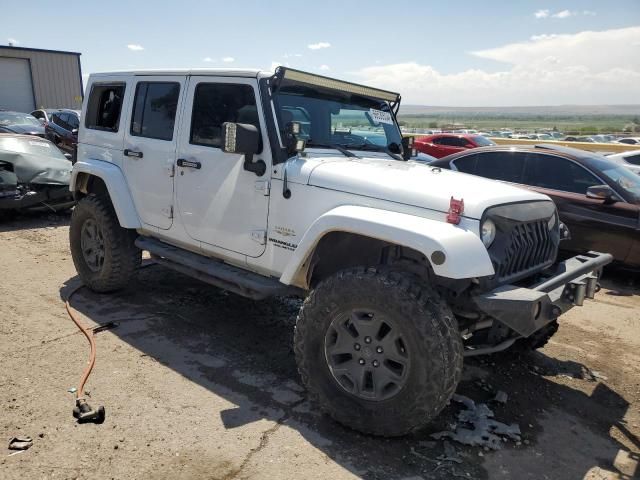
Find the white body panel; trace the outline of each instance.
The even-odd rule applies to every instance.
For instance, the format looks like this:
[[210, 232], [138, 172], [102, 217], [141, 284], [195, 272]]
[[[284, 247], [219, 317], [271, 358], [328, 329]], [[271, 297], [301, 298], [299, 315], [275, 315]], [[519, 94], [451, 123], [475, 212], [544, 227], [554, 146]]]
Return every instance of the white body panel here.
[[428, 258], [436, 251], [444, 252], [446, 258], [445, 262], [439, 265], [431, 262], [435, 273], [446, 278], [457, 279], [492, 275], [494, 271], [487, 251], [475, 232], [465, 227], [425, 218], [376, 208], [348, 205], [344, 205], [331, 210], [321, 216], [306, 230], [297, 248], [291, 257], [281, 277], [283, 283], [290, 284], [301, 267], [320, 239], [328, 233], [338, 231], [358, 234], [410, 247], [422, 253]]

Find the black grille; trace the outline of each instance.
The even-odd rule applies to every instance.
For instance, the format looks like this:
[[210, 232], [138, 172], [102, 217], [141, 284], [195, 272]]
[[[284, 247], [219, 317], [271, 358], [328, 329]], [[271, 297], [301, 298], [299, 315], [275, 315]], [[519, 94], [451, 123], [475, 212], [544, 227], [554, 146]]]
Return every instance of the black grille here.
[[502, 284], [510, 282], [515, 282], [549, 266], [555, 262], [559, 241], [559, 225], [554, 204], [548, 201], [540, 201], [503, 205], [488, 209], [484, 217], [493, 220], [496, 226], [496, 237], [488, 251], [494, 266], [495, 273], [492, 282]]
[[497, 265], [496, 272], [500, 280], [508, 280], [521, 274], [547, 265], [555, 260], [556, 252], [556, 243], [552, 240], [548, 225], [546, 220], [514, 225], [507, 243], [505, 255], [501, 262]]

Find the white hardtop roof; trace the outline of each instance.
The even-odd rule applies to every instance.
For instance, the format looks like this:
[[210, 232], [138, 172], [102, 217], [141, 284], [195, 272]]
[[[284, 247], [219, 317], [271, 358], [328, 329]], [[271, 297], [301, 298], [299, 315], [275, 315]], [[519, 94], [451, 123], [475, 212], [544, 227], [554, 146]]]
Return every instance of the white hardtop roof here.
[[137, 70], [92, 73], [90, 76], [102, 77], [105, 76], [128, 76], [132, 75], [143, 76], [194, 75], [229, 76], [254, 78], [273, 75], [273, 72], [268, 72], [257, 69], [241, 69], [219, 68], [192, 68], [190, 69], [159, 69]]

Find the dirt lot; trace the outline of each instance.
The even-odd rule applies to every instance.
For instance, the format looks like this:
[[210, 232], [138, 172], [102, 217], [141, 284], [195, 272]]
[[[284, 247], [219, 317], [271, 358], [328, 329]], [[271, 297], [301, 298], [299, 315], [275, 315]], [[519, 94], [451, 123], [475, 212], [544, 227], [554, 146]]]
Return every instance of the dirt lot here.
[[[0, 265], [2, 274], [0, 312], [0, 439], [27, 434], [35, 439], [32, 448], [16, 455], [0, 444], [0, 478], [201, 478], [214, 479], [271, 478], [279, 479], [314, 478], [428, 479], [432, 478], [561, 479], [637, 478], [640, 474], [640, 290], [630, 285], [629, 277], [610, 274], [597, 298], [563, 317], [560, 330], [551, 343], [541, 351], [521, 357], [505, 355], [467, 362], [464, 380], [457, 391], [479, 402], [488, 402], [498, 421], [520, 424], [522, 440], [504, 442], [502, 450], [492, 451], [452, 443], [458, 461], [437, 459], [443, 454], [444, 441], [434, 441], [429, 435], [451, 427], [461, 406], [453, 402], [429, 430], [408, 438], [388, 440], [363, 436], [344, 428], [318, 413], [304, 398], [290, 346], [298, 301], [282, 298], [256, 304], [154, 265], [144, 268], [126, 291], [104, 297], [82, 289], [72, 300], [88, 324], [118, 323], [118, 327], [98, 334], [98, 362], [88, 387], [94, 405], [105, 404], [108, 417], [103, 425], [77, 425], [71, 415], [73, 396], [67, 389], [75, 385], [89, 355], [86, 342], [66, 314], [62, 300], [78, 282], [67, 246], [68, 217], [42, 214], [0, 222]], [[506, 405], [490, 402], [498, 389], [509, 394]]]

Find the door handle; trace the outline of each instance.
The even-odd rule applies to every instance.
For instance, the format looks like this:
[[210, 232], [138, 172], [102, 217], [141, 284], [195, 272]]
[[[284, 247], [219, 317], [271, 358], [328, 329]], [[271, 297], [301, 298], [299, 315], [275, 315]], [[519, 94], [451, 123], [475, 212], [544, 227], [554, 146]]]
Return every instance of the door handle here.
[[180, 167], [197, 169], [201, 169], [201, 163], [198, 161], [192, 161], [184, 159], [178, 159], [176, 164]]
[[135, 151], [128, 149], [124, 149], [123, 153], [126, 156], [137, 158], [143, 158], [143, 153], [140, 151]]

